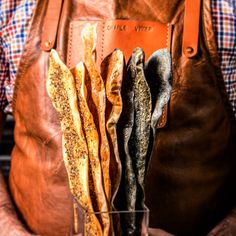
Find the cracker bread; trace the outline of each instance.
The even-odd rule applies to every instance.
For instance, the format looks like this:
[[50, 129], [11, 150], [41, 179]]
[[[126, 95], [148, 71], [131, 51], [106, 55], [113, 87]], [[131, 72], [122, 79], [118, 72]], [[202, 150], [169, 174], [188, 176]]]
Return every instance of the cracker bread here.
[[[63, 157], [68, 175], [71, 192], [85, 212], [93, 212], [92, 202], [90, 197], [89, 188], [88, 171], [89, 165], [88, 150], [84, 134], [82, 129], [81, 118], [78, 109], [77, 97], [76, 93], [75, 82], [73, 76], [69, 70], [60, 59], [56, 51], [52, 50], [50, 54], [48, 78], [46, 84], [47, 90], [53, 105], [58, 113], [61, 125], [62, 135], [62, 139]], [[98, 220], [94, 214], [85, 214], [85, 231], [86, 235], [102, 235], [102, 229]]]

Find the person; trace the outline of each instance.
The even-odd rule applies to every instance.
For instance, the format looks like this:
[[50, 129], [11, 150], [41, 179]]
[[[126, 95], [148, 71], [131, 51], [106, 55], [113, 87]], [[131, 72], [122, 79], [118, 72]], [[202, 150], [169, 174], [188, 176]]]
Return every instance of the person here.
[[[0, 17], [1, 21], [0, 30], [0, 138], [4, 127], [4, 120], [7, 114], [12, 114], [13, 110], [12, 106], [13, 102], [13, 96], [16, 77], [27, 36], [31, 24], [31, 20], [36, 4], [36, 0], [8, 0], [0, 2]], [[213, 23], [213, 28], [217, 42], [218, 52], [221, 65], [221, 70], [224, 80], [225, 89], [228, 95], [228, 99], [235, 117], [236, 117], [236, 13], [236, 1], [232, 0], [211, 0], [211, 8]], [[0, 181], [0, 227], [1, 235], [30, 235], [29, 232], [18, 219], [8, 194], [2, 175]], [[228, 218], [211, 231], [212, 235], [221, 235], [222, 230], [227, 235], [236, 235], [236, 215], [233, 211]], [[154, 232], [158, 235], [169, 235], [162, 230], [158, 230]]]

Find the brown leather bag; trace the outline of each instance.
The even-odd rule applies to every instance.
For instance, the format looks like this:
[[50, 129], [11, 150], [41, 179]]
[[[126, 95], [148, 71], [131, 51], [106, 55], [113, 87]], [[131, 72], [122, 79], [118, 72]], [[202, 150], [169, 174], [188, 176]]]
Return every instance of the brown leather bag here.
[[[81, 46], [79, 37], [82, 21], [98, 21], [98, 64], [112, 47], [119, 46], [128, 55], [137, 38], [146, 52], [151, 52], [162, 47], [166, 47], [166, 36], [169, 35], [168, 43], [172, 51], [173, 89], [168, 109], [164, 112], [157, 128], [155, 144], [146, 179], [146, 203], [150, 210], [150, 227], [157, 227], [178, 235], [204, 235], [234, 207], [236, 194], [235, 182], [235, 146], [233, 142], [235, 135], [235, 122], [223, 87], [213, 31], [209, 0], [202, 1], [201, 10], [200, 32], [199, 27], [200, 0], [172, 0], [125, 1], [102, 1], [60, 0], [52, 0], [48, 1], [38, 0], [29, 35], [19, 67], [14, 95], [15, 145], [12, 155], [10, 178], [10, 185], [12, 196], [28, 227], [35, 233], [42, 235], [69, 235], [73, 227], [73, 215], [72, 198], [69, 189], [67, 175], [62, 158], [60, 124], [56, 113], [46, 92], [46, 80], [48, 68], [48, 56], [51, 48], [55, 48], [68, 66], [73, 67], [81, 58]], [[151, 32], [138, 31], [130, 29], [141, 29], [142, 26]], [[122, 35], [121, 30], [126, 28], [126, 34]], [[121, 38], [125, 42], [120, 46]], [[167, 23], [174, 26], [168, 28]], [[120, 22], [115, 19], [126, 20]]]

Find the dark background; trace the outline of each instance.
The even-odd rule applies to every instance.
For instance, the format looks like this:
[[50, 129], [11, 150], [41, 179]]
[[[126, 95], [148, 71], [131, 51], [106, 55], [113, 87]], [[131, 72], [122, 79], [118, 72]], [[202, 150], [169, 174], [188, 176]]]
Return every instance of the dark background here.
[[4, 130], [2, 139], [0, 143], [0, 166], [2, 170], [5, 177], [7, 178], [9, 173], [10, 165], [10, 156], [12, 149], [14, 145], [13, 133], [14, 123], [12, 116], [8, 115], [7, 118], [6, 122], [4, 126]]

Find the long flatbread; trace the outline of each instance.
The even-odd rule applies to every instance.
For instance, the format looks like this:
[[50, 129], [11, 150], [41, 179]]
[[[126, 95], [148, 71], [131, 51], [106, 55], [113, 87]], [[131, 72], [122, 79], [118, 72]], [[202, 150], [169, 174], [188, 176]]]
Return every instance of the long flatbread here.
[[144, 205], [144, 183], [146, 160], [147, 152], [149, 144], [150, 131], [151, 125], [151, 109], [152, 111], [151, 94], [150, 89], [146, 80], [144, 73], [144, 51], [140, 48], [135, 48], [133, 51], [128, 67], [129, 67], [131, 72], [130, 75], [133, 81], [134, 91], [134, 108], [135, 112], [134, 123], [129, 145], [130, 152], [133, 159], [134, 167], [137, 180], [139, 188], [138, 189], [136, 206], [139, 210], [143, 209]]
[[81, 61], [72, 71], [75, 79], [78, 100], [79, 110], [87, 143], [88, 147], [89, 156], [90, 170], [92, 178], [90, 186], [90, 192], [94, 205], [94, 209], [99, 212], [104, 212], [99, 216], [101, 216], [101, 220], [103, 228], [103, 235], [108, 236], [109, 232], [110, 224], [110, 220], [108, 212], [109, 211], [103, 186], [102, 175], [101, 167], [99, 157], [99, 138], [97, 130], [94, 122], [93, 117], [89, 109], [86, 98], [86, 93], [87, 95], [85, 84], [86, 75], [84, 65]]
[[86, 82], [86, 87], [91, 88], [87, 90], [91, 92], [91, 99], [92, 100], [88, 99], [88, 104], [91, 111], [95, 118], [94, 119], [99, 134], [100, 144], [100, 154], [101, 162], [103, 177], [103, 182], [106, 195], [108, 203], [110, 203], [111, 195], [111, 191], [109, 171], [110, 161], [110, 154], [109, 145], [106, 133], [105, 114], [105, 108], [106, 102], [105, 89], [103, 81], [99, 72], [97, 68], [95, 58], [96, 36], [96, 24], [90, 25], [92, 24], [87, 24], [83, 29], [81, 34], [84, 46], [84, 62], [88, 72], [90, 79], [91, 80]]
[[[109, 55], [104, 59], [101, 65], [101, 74], [105, 84], [106, 88], [106, 123], [107, 135], [109, 143], [110, 149], [110, 166], [111, 192], [111, 206], [113, 211], [117, 211], [114, 205], [114, 200], [116, 196], [121, 180], [121, 173], [122, 169], [119, 154], [117, 137], [116, 126], [122, 111], [122, 103], [121, 90], [123, 74], [124, 64], [124, 55], [118, 48]], [[116, 235], [121, 235], [120, 218], [118, 214], [112, 214], [112, 224], [111, 231]]]
[[[76, 90], [73, 76], [69, 70], [60, 59], [56, 51], [52, 50], [50, 54], [48, 77], [46, 85], [48, 93], [52, 101], [52, 103], [58, 113], [61, 125], [62, 133], [62, 141], [63, 157], [68, 174], [71, 191], [85, 212], [93, 212], [93, 209], [89, 191], [88, 170], [89, 165], [87, 144], [83, 133], [80, 115], [78, 109]], [[85, 214], [85, 231], [86, 235], [102, 235], [102, 230], [98, 220], [94, 214]]]
[[[136, 210], [145, 210], [144, 199], [144, 185], [146, 165], [146, 160], [148, 151], [151, 123], [151, 110], [152, 112], [151, 94], [150, 89], [146, 80], [144, 72], [144, 51], [140, 48], [135, 48], [132, 53], [128, 66], [130, 72], [129, 74], [133, 82], [134, 94], [134, 109], [135, 113], [134, 120], [134, 124], [131, 135], [129, 144], [129, 148], [133, 163], [135, 173], [137, 181], [137, 189]], [[141, 229], [142, 214], [138, 214], [136, 221], [136, 229], [138, 233]]]
[[[123, 109], [119, 120], [117, 126], [118, 143], [119, 149], [120, 158], [122, 165], [122, 176], [121, 183], [115, 202], [116, 207], [120, 210], [127, 210], [132, 212], [135, 211], [137, 188], [136, 178], [133, 166], [132, 159], [130, 155], [129, 147], [129, 143], [134, 123], [134, 94], [132, 80], [129, 76], [125, 73], [122, 84], [122, 88], [121, 93], [122, 97]], [[123, 235], [133, 235], [136, 229], [135, 222], [135, 213], [128, 214], [121, 214], [121, 220]]]
[[111, 203], [114, 210], [113, 202], [119, 187], [121, 179], [121, 163], [119, 155], [118, 145], [117, 138], [116, 125], [119, 119], [120, 115], [122, 111], [122, 103], [121, 90], [123, 74], [124, 64], [124, 55], [120, 50], [116, 49], [115, 51], [105, 58], [101, 65], [101, 71], [102, 77], [106, 86], [106, 125], [108, 136], [109, 143], [110, 147], [110, 167], [111, 189]]
[[171, 86], [171, 57], [170, 52], [166, 49], [160, 49], [153, 53], [145, 64], [145, 73], [147, 80], [148, 83], [151, 90], [153, 104], [152, 107], [152, 119], [151, 124], [153, 131], [154, 136], [155, 136], [156, 126], [159, 119], [162, 114], [163, 110], [163, 108], [168, 102], [170, 98], [171, 94], [172, 87]]

